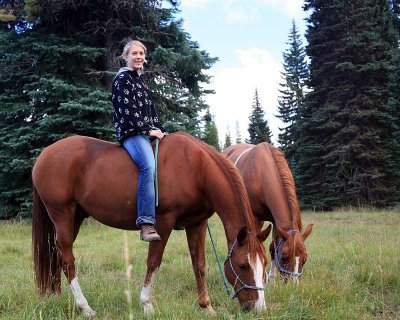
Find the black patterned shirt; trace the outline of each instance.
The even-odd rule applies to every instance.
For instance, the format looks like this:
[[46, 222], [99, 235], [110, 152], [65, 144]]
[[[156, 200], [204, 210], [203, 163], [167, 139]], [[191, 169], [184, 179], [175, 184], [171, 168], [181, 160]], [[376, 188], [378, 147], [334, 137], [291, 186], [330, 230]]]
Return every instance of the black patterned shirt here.
[[161, 124], [156, 112], [155, 107], [146, 84], [143, 81], [139, 75], [135, 70], [131, 70], [127, 68], [122, 68], [114, 79], [112, 87], [112, 100], [114, 108], [114, 121], [117, 141], [122, 142], [129, 137], [137, 135], [149, 135], [150, 130], [157, 128], [165, 132], [165, 128]]

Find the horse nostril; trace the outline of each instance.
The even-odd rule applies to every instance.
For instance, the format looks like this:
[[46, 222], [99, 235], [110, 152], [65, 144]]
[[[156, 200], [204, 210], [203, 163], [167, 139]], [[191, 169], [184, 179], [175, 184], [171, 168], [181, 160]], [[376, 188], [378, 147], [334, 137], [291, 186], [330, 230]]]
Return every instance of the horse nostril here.
[[242, 307], [242, 311], [245, 312], [249, 312], [251, 309], [250, 303], [246, 302]]
[[249, 312], [250, 310], [248, 305], [244, 306], [242, 308], [243, 313], [244, 312]]

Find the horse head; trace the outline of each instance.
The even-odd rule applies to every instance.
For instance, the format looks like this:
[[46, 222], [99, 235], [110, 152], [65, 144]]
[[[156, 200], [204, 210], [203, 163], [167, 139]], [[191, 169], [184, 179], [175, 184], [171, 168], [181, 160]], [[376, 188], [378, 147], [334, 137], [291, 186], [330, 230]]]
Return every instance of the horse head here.
[[293, 229], [287, 231], [277, 225], [278, 239], [277, 244], [274, 245], [274, 259], [277, 267], [280, 272], [281, 276], [287, 280], [292, 279], [297, 283], [299, 278], [303, 273], [303, 267], [307, 260], [307, 252], [304, 243], [306, 239], [310, 234], [312, 232], [313, 224], [310, 224], [306, 229], [304, 233], [302, 233], [298, 230]]
[[264, 287], [267, 280], [265, 271], [267, 263], [267, 258], [264, 247], [262, 244], [267, 238], [271, 230], [271, 224], [265, 230], [255, 234], [248, 231], [247, 227], [241, 228], [234, 243], [232, 244], [225, 262], [225, 273], [228, 280], [233, 287], [235, 293], [231, 294], [232, 298], [237, 297], [243, 311], [248, 311], [254, 309], [260, 311], [265, 308]]

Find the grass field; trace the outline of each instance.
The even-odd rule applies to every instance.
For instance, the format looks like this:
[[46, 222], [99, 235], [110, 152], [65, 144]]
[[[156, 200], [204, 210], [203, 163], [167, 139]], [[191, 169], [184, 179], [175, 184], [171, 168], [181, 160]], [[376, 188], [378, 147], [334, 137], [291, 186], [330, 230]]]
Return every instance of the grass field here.
[[[275, 286], [269, 285], [266, 289], [267, 310], [261, 314], [251, 313], [241, 313], [238, 302], [227, 298], [208, 236], [206, 246], [208, 266], [207, 273], [209, 291], [217, 316], [212, 318], [198, 307], [196, 289], [184, 231], [174, 231], [165, 251], [163, 263], [157, 275], [154, 291], [155, 314], [150, 317], [145, 317], [139, 305], [139, 296], [145, 273], [147, 244], [140, 241], [138, 232], [129, 232], [108, 228], [92, 220], [85, 222], [75, 244], [75, 255], [81, 287], [93, 309], [97, 311], [97, 319], [129, 319], [130, 314], [136, 319], [329, 319], [400, 319], [400, 212], [351, 212], [347, 211], [330, 213], [303, 213], [303, 224], [315, 223], [313, 232], [307, 240], [308, 258], [305, 272], [298, 287], [279, 281]], [[35, 293], [31, 252], [31, 231], [29, 222], [0, 223], [0, 319], [85, 319], [74, 307], [72, 295], [64, 278], [61, 297], [50, 296], [41, 300]], [[226, 242], [221, 223], [215, 215], [210, 222], [221, 258], [225, 259], [227, 252]], [[129, 246], [129, 262], [133, 267], [131, 281], [127, 281], [126, 262], [123, 251], [127, 242]], [[128, 304], [124, 290], [130, 290], [132, 298]], [[123, 241], [127, 234], [129, 241]]]

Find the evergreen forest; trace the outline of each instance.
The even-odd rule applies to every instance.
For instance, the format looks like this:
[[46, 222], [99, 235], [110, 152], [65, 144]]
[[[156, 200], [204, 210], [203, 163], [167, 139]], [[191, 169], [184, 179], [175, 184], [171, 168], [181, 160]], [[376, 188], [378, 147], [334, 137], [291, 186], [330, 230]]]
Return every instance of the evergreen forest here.
[[305, 37], [308, 45], [303, 45], [294, 22], [289, 34], [288, 48], [283, 55], [284, 61], [279, 103], [279, 116], [286, 126], [280, 130], [279, 143], [286, 154], [295, 177], [298, 195], [303, 207], [320, 210], [329, 210], [342, 207], [392, 207], [398, 205], [400, 193], [399, 122], [400, 111], [399, 70], [399, 1], [375, 0], [335, 1], [305, 0], [304, 9], [309, 13]]

